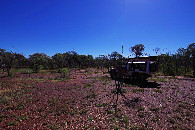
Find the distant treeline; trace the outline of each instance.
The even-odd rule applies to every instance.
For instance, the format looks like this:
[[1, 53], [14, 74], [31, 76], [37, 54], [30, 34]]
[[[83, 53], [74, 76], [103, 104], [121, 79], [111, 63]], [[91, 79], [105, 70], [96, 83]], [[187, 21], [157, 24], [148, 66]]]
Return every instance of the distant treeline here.
[[[115, 67], [121, 64], [123, 64], [124, 61], [128, 61], [128, 59], [123, 57], [122, 55], [115, 51], [110, 54], [106, 55], [99, 55], [101, 56], [95, 58], [91, 55], [80, 55], [75, 52], [76, 51], [71, 51], [64, 53], [57, 53], [53, 56], [51, 57], [47, 55], [44, 53], [35, 53], [31, 55], [27, 58], [23, 55], [18, 53], [10, 52], [8, 52], [4, 49], [0, 49], [0, 68], [4, 71], [6, 71], [10, 76], [10, 71], [13, 67], [14, 69], [25, 68], [31, 68], [33, 72], [37, 73], [39, 70], [44, 69], [57, 69], [59, 70], [63, 68], [87, 68], [91, 67], [95, 68], [96, 67], [101, 68], [103, 72], [108, 71], [110, 67]], [[195, 76], [194, 72], [195, 68], [195, 43], [191, 43], [187, 48], [179, 48], [175, 54], [170, 54], [172, 53], [168, 52], [165, 54], [159, 54], [157, 59], [158, 67], [159, 72], [161, 72], [165, 75], [184, 75], [187, 73], [192, 73], [192, 71]], [[130, 48], [130, 51], [137, 57], [143, 55], [144, 47], [144, 45], [140, 44], [138, 44]], [[154, 50], [157, 55], [160, 49], [158, 48]]]
[[[60, 70], [62, 68], [83, 68], [96, 67], [103, 68], [105, 64], [108, 60], [106, 56], [100, 56], [94, 59], [92, 55], [80, 55], [75, 52], [76, 51], [71, 51], [64, 53], [57, 53], [53, 56], [51, 57], [47, 55], [44, 53], [35, 53], [29, 56], [29, 58], [27, 58], [22, 54], [12, 52], [8, 52], [4, 49], [0, 49], [0, 69], [4, 69], [2, 70], [5, 71], [10, 75], [10, 71], [13, 67], [15, 69], [26, 68], [30, 68], [36, 73], [40, 71], [42, 69], [56, 69]], [[110, 56], [111, 60], [118, 62], [122, 57], [123, 56], [116, 52], [113, 52]]]

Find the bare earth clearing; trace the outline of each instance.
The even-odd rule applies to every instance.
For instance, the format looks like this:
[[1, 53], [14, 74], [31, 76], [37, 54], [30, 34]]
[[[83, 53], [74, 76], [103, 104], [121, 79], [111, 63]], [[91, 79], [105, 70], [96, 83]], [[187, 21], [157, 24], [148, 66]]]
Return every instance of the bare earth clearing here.
[[115, 110], [113, 106], [116, 99], [116, 95], [113, 100], [113, 91], [115, 88], [115, 84], [108, 74], [104, 74], [100, 71], [93, 69], [87, 69], [87, 71], [83, 70], [72, 71], [69, 79], [64, 79], [60, 78], [60, 75], [51, 71], [43, 71], [37, 74], [34, 73], [29, 75], [18, 73], [13, 77], [7, 77], [2, 74], [0, 76], [0, 129], [186, 129], [195, 129], [195, 79], [191, 78], [177, 77], [176, 78], [170, 77], [154, 77], [148, 80], [148, 83], [143, 85], [137, 84], [125, 84], [123, 88], [124, 95], [130, 100], [126, 101], [123, 97], [119, 96], [118, 107], [118, 116], [115, 115]]

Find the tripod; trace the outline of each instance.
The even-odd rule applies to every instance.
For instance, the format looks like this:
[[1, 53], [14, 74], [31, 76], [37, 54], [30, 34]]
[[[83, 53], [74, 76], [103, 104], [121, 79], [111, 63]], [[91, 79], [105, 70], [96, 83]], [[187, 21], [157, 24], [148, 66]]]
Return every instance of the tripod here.
[[124, 98], [127, 100], [128, 100], [124, 94], [123, 95], [122, 89], [124, 82], [124, 81], [126, 77], [123, 75], [119, 76], [115, 76], [114, 80], [115, 78], [115, 85], [116, 87], [114, 92], [112, 93], [114, 93], [113, 98], [113, 100], [116, 94], [117, 98], [114, 107], [115, 105], [115, 112], [117, 116], [117, 105], [119, 94]]

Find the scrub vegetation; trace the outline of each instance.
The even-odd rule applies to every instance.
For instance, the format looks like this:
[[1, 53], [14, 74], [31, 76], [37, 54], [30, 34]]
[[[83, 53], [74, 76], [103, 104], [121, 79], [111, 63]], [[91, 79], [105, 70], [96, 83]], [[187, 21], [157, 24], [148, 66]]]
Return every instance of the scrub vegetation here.
[[[20, 54], [11, 52], [7, 52], [3, 49], [0, 50], [0, 63], [1, 67], [0, 72], [0, 129], [88, 129], [195, 129], [195, 113], [194, 109], [195, 105], [195, 79], [193, 78], [194, 62], [194, 44], [190, 44], [185, 50], [181, 49], [174, 55], [169, 53], [158, 56], [158, 71], [144, 83], [127, 82], [121, 83], [121, 92], [125, 97], [118, 95], [116, 98], [116, 81], [112, 80], [108, 72], [110, 67], [116, 66], [125, 60], [120, 53], [114, 52], [110, 55], [106, 56], [104, 55], [94, 59], [91, 55], [80, 55], [75, 52], [58, 53], [51, 57], [41, 53], [36, 53], [27, 58]], [[136, 53], [137, 57], [144, 53]], [[117, 98], [117, 107], [114, 106]]]

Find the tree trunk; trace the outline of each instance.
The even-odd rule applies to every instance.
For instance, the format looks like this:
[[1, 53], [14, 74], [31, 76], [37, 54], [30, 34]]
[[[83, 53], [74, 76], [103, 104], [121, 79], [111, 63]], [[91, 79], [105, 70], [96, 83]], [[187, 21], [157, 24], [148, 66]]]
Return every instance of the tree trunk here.
[[10, 74], [10, 69], [8, 67], [7, 70], [8, 76], [12, 76]]

